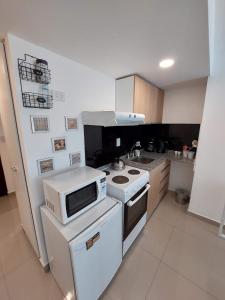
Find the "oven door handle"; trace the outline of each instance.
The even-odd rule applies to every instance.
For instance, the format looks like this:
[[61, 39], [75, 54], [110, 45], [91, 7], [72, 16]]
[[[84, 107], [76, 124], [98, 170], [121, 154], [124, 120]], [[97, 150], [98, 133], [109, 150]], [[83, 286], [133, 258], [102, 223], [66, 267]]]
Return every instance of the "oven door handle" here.
[[127, 206], [131, 207], [136, 204], [145, 193], [149, 190], [150, 186], [148, 183], [145, 187], [146, 187], [144, 191], [133, 201], [129, 201], [127, 202]]

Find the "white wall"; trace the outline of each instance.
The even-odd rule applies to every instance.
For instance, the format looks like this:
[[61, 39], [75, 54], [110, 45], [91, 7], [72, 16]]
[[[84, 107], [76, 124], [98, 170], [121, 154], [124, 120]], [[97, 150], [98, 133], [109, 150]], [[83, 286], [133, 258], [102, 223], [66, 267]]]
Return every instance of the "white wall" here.
[[[206, 79], [199, 79], [175, 85], [165, 90], [164, 98], [163, 117], [163, 123], [167, 123], [171, 124], [176, 123], [186, 123], [197, 124], [201, 123], [204, 105], [206, 88]], [[178, 188], [183, 188], [191, 192], [193, 177], [193, 164], [188, 164], [176, 162], [172, 162], [171, 167], [169, 189], [174, 190]]]
[[165, 90], [164, 98], [163, 117], [163, 123], [201, 123], [202, 116], [204, 104], [206, 87], [206, 79], [202, 79], [200, 80], [192, 81], [176, 85]]
[[[64, 116], [69, 116], [80, 117], [80, 112], [84, 110], [115, 110], [115, 82], [113, 78], [104, 75], [88, 68], [73, 61], [11, 35], [8, 35], [8, 56], [10, 64], [10, 71], [13, 89], [14, 99], [21, 143], [22, 151], [32, 208], [34, 213], [38, 242], [42, 259], [44, 263], [46, 259], [43, 240], [43, 234], [40, 219], [40, 213], [39, 208], [44, 202], [43, 192], [41, 183], [42, 177], [38, 176], [37, 159], [50, 157], [54, 157], [56, 170], [60, 170], [69, 167], [69, 153], [79, 151], [81, 152], [82, 166], [85, 162], [84, 151], [83, 129], [79, 118], [79, 130], [69, 132], [65, 130]], [[65, 92], [65, 102], [54, 101], [54, 105], [53, 109], [45, 110], [24, 108], [22, 104], [20, 85], [17, 66], [17, 58], [23, 58], [25, 53], [47, 60], [52, 73], [52, 81], [49, 88]], [[47, 115], [50, 119], [50, 133], [31, 134], [30, 115]], [[67, 136], [67, 150], [60, 153], [53, 153], [52, 148], [51, 137]], [[28, 89], [36, 89], [37, 84], [31, 83], [26, 83]]]
[[3, 129], [1, 119], [1, 115], [0, 118], [0, 154], [3, 168], [6, 182], [8, 194], [9, 193], [15, 192], [15, 188], [12, 171], [11, 168], [11, 164], [10, 159], [8, 153], [8, 149], [6, 144], [5, 135], [3, 131]]
[[39, 252], [37, 242], [31, 208], [27, 187], [25, 179], [25, 174], [21, 154], [17, 128], [13, 104], [11, 90], [9, 82], [9, 77], [6, 59], [5, 54], [5, 50], [2, 43], [0, 43], [0, 108], [2, 124], [5, 136], [5, 139], [8, 151], [7, 154], [9, 158], [11, 166], [14, 168], [13, 175], [18, 206], [20, 217], [21, 224], [34, 249], [39, 257]]
[[190, 193], [191, 193], [193, 178], [193, 163], [191, 162], [188, 163], [186, 162], [173, 161], [172, 159], [171, 164], [170, 176], [169, 185], [169, 190], [174, 191], [177, 189], [181, 188], [186, 190]]
[[[225, 201], [225, 178], [224, 174], [225, 166], [225, 108], [225, 25], [225, 0], [217, 0], [215, 3], [215, 16], [210, 17], [211, 22], [214, 18], [214, 36], [210, 38], [211, 49], [210, 54], [212, 58], [212, 62], [211, 75], [208, 80], [204, 110], [200, 134], [200, 139], [196, 163], [196, 169], [194, 177], [192, 193], [189, 209], [192, 212], [219, 222]], [[208, 8], [213, 9], [212, 4]], [[213, 32], [211, 27], [210, 32]]]

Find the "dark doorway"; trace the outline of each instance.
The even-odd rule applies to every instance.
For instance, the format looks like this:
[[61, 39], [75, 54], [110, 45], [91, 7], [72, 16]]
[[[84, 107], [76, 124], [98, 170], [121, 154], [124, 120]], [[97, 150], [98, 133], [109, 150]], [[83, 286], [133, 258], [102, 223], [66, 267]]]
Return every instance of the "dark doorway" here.
[[7, 195], [7, 188], [5, 178], [3, 169], [1, 160], [1, 156], [0, 159], [0, 196], [4, 196]]

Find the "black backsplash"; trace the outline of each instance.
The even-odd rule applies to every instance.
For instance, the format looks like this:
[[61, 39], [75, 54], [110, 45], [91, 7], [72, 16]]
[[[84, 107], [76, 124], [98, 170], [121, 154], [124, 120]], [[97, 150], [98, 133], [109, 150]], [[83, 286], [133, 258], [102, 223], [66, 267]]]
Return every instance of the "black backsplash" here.
[[[140, 140], [143, 147], [146, 147], [148, 140], [153, 137], [157, 140], [164, 140], [169, 142], [169, 149], [176, 150], [181, 150], [184, 144], [191, 145], [192, 139], [198, 139], [200, 127], [200, 124], [146, 124], [148, 125], [130, 126], [121, 126], [109, 127], [86, 125], [84, 127], [86, 165], [94, 167], [99, 167], [111, 162], [113, 158], [126, 154], [135, 142]], [[121, 138], [121, 147], [116, 147], [116, 138]]]

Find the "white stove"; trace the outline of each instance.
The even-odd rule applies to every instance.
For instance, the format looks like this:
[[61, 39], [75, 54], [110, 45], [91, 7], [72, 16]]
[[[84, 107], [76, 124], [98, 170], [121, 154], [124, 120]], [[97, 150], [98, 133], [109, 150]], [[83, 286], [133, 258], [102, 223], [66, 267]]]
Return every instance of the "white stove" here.
[[115, 198], [119, 200], [123, 203], [123, 256], [125, 254], [131, 245], [144, 227], [146, 223], [147, 219], [147, 207], [148, 191], [150, 187], [149, 182], [149, 174], [147, 171], [129, 166], [125, 165], [125, 169], [118, 171], [111, 169], [108, 165], [100, 169], [106, 172], [107, 192], [108, 195]]
[[124, 203], [126, 203], [131, 198], [144, 186], [149, 182], [149, 174], [147, 171], [129, 166], [125, 165], [125, 169], [117, 171], [112, 169], [109, 167], [102, 169], [106, 172], [107, 190], [107, 194], [110, 196], [122, 201]]

